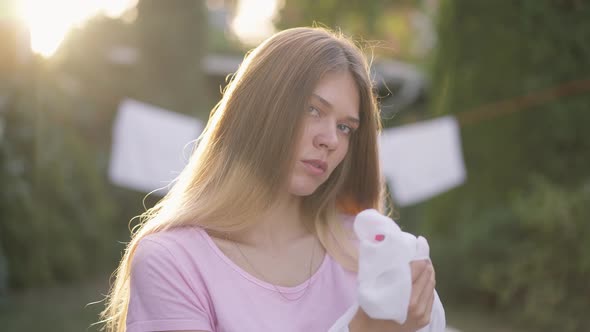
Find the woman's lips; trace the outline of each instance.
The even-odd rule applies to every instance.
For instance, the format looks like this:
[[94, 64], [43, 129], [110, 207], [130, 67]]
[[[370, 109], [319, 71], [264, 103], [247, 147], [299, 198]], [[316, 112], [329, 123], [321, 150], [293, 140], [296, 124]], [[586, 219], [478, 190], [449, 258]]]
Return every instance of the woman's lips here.
[[313, 175], [321, 175], [325, 173], [327, 169], [327, 163], [321, 160], [314, 159], [312, 160], [303, 160], [302, 162], [307, 170]]

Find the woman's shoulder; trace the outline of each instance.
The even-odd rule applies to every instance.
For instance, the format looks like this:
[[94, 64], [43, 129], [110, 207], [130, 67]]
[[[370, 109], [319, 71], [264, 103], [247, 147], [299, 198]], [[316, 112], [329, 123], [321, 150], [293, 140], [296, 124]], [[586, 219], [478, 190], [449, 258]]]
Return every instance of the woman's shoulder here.
[[179, 226], [160, 231], [146, 235], [141, 241], [149, 241], [159, 243], [164, 245], [177, 244], [182, 244], [186, 245], [191, 243], [195, 243], [197, 239], [202, 241], [202, 236], [199, 234], [204, 230], [198, 226]]
[[135, 260], [157, 260], [155, 261], [169, 260], [179, 262], [185, 260], [195, 261], [201, 256], [207, 254], [207, 244], [202, 234], [203, 230], [199, 227], [195, 226], [185, 226], [181, 227], [177, 227], [154, 233], [145, 236], [139, 240], [135, 253]]
[[202, 258], [205, 254], [199, 243], [202, 242], [197, 229], [183, 227], [153, 233], [139, 239], [131, 261], [129, 302], [127, 318], [127, 331], [181, 330], [190, 326], [190, 330], [201, 330], [212, 331], [211, 316], [207, 287], [202, 278], [201, 268], [207, 265], [202, 263]]

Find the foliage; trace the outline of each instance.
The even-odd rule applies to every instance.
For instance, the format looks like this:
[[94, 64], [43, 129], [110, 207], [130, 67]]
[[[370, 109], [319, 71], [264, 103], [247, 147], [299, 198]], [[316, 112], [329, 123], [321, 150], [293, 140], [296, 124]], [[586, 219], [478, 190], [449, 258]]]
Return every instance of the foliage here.
[[370, 46], [374, 46], [375, 54], [387, 57], [394, 57], [414, 61], [421, 56], [415, 52], [421, 31], [417, 27], [417, 19], [421, 15], [420, 6], [421, 1], [397, 0], [376, 0], [372, 1], [356, 0], [347, 1], [325, 0], [321, 1], [307, 0], [286, 0], [284, 6], [279, 13], [278, 28], [283, 29], [298, 26], [309, 26], [315, 24], [333, 29], [340, 30], [358, 40], [365, 42]]
[[[589, 181], [590, 138], [587, 134], [590, 115], [586, 110], [590, 100], [590, 94], [586, 92], [558, 98], [546, 98], [546, 102], [521, 106], [519, 112], [463, 126], [461, 132], [465, 162], [468, 170], [468, 179], [466, 184], [419, 207], [422, 216], [421, 231], [437, 239], [432, 250], [437, 267], [438, 285], [443, 293], [450, 294], [464, 302], [476, 303], [488, 309], [505, 309], [514, 312], [528, 324], [543, 330], [577, 331], [581, 329], [582, 317], [579, 313], [590, 304], [587, 298], [588, 288], [580, 282], [588, 279], [588, 247], [584, 242], [588, 237], [588, 226], [584, 224], [590, 217], [588, 194], [581, 186]], [[577, 1], [492, 2], [491, 1], [442, 1], [439, 19], [439, 44], [433, 70], [431, 111], [433, 115], [453, 114], [459, 117], [484, 105], [502, 100], [515, 98], [577, 80], [590, 79], [590, 32], [590, 3]], [[503, 111], [500, 105], [494, 111]]]
[[[124, 98], [129, 97], [191, 115], [206, 114], [202, 106], [208, 104], [203, 92], [203, 76], [199, 69], [204, 51], [203, 3], [183, 0], [167, 1], [163, 9], [159, 1], [143, 0], [138, 4], [138, 21], [129, 23], [107, 18], [96, 18], [68, 37], [55, 57], [49, 60], [34, 58], [26, 69], [18, 72], [18, 81], [7, 81], [0, 76], [0, 93], [9, 95], [9, 103], [1, 106], [0, 121], [7, 127], [0, 143], [0, 179], [3, 189], [0, 193], [0, 245], [7, 260], [10, 286], [14, 288], [40, 286], [58, 282], [80, 279], [97, 271], [112, 270], [128, 237], [128, 220], [142, 212], [142, 197], [146, 194], [115, 187], [109, 183], [106, 175], [109, 159], [111, 129], [118, 103]], [[139, 60], [128, 64], [113, 62], [109, 56], [111, 50], [121, 46], [138, 50]], [[157, 197], [146, 200], [146, 206], [150, 206]]]
[[[43, 97], [44, 92], [49, 98], [55, 91], [46, 86], [44, 91], [37, 90], [23, 91], [13, 97], [5, 113], [6, 130], [1, 147], [0, 156], [3, 167], [0, 177], [4, 188], [0, 197], [0, 241], [7, 258], [11, 286], [18, 287], [47, 284], [57, 281], [72, 280], [89, 274], [104, 266], [107, 260], [114, 258], [113, 245], [115, 241], [114, 207], [93, 152], [67, 120], [62, 117], [68, 105], [64, 100], [58, 105]], [[31, 112], [32, 106], [37, 106], [38, 112]]]
[[364, 35], [375, 35], [378, 21], [383, 11], [392, 1], [368, 1], [370, 2], [360, 0], [348, 1], [344, 3], [334, 0], [328, 0], [319, 2], [315, 1], [287, 1], [281, 12], [282, 24], [293, 26], [300, 24], [300, 19], [308, 20], [304, 23], [310, 24], [314, 20], [319, 20], [323, 23], [331, 27], [342, 26], [352, 27], [364, 30]]
[[514, 222], [508, 230], [520, 235], [510, 246], [510, 253], [496, 262], [486, 262], [479, 274], [479, 281], [488, 291], [496, 293], [501, 305], [507, 308], [515, 305], [522, 308], [522, 319], [551, 331], [581, 331], [587, 324], [580, 319], [584, 315], [590, 302], [587, 296], [590, 292], [590, 253], [587, 241], [590, 237], [590, 225], [587, 221], [590, 217], [590, 188], [587, 186], [572, 190], [568, 190], [548, 181], [541, 177], [533, 177], [531, 187], [516, 196], [511, 207], [514, 213]]

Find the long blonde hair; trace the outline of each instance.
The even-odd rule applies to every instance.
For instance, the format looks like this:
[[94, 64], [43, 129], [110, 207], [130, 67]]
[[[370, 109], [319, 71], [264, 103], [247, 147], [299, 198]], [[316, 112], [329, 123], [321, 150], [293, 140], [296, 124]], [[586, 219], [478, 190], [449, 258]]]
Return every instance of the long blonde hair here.
[[196, 225], [215, 232], [232, 232], [242, 230], [255, 222], [257, 214], [272, 206], [292, 167], [296, 140], [302, 129], [302, 116], [317, 82], [328, 72], [346, 70], [352, 74], [360, 95], [360, 126], [352, 136], [346, 157], [325, 182], [314, 193], [303, 200], [303, 209], [313, 222], [312, 226], [326, 250], [346, 268], [356, 270], [356, 257], [346, 238], [346, 230], [341, 227], [340, 213], [353, 214], [368, 208], [382, 209], [383, 182], [379, 170], [377, 139], [381, 127], [369, 72], [369, 66], [362, 52], [353, 42], [342, 35], [320, 28], [293, 28], [275, 34], [249, 53], [226, 89], [222, 99], [213, 110], [208, 123], [187, 165], [165, 197], [152, 208], [141, 215], [141, 223], [132, 232], [132, 237], [118, 268], [102, 317], [108, 332], [124, 332], [130, 293], [129, 287], [130, 267], [137, 244], [147, 235], [174, 227]]

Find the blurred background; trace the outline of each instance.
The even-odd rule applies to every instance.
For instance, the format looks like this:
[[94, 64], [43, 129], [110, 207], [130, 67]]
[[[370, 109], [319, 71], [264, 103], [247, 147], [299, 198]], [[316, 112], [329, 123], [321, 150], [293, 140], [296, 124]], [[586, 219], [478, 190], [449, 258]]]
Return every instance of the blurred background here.
[[[401, 146], [382, 141], [383, 162], [409, 165], [405, 171], [386, 168], [395, 208], [396, 219], [406, 230], [427, 236], [437, 274], [437, 287], [447, 311], [448, 324], [462, 331], [505, 332], [548, 331], [588, 331], [586, 314], [590, 304], [590, 27], [590, 2], [582, 0], [489, 1], [485, 0], [120, 0], [86, 1], [0, 0], [0, 324], [2, 331], [94, 331], [102, 299], [129, 235], [129, 221], [161, 198], [161, 192], [146, 194], [165, 185], [186, 158], [188, 138], [196, 138], [226, 83], [248, 50], [277, 30], [312, 24], [338, 29], [364, 43], [368, 55], [373, 58], [372, 73], [379, 93], [386, 134]], [[441, 184], [422, 193], [399, 192], [413, 176], [424, 185]], [[168, 164], [157, 157], [174, 145], [173, 139], [183, 144], [171, 154], [177, 163]], [[435, 124], [441, 133], [430, 145], [408, 136], [409, 131], [421, 137], [435, 133]], [[163, 170], [170, 178], [153, 178]]]

